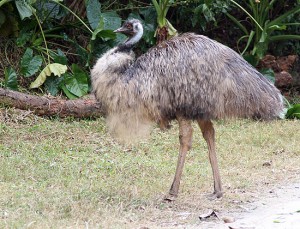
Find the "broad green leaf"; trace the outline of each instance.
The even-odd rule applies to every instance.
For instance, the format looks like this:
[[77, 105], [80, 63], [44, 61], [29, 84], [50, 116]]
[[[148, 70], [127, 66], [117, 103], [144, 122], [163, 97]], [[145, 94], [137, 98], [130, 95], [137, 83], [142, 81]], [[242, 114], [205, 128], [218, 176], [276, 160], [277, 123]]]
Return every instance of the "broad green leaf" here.
[[39, 37], [41, 38], [38, 38], [33, 41], [32, 42], [32, 46], [35, 47], [41, 46], [44, 41], [43, 42], [43, 38]]
[[42, 58], [40, 55], [34, 56], [33, 55], [33, 50], [29, 48], [27, 48], [22, 58], [20, 63], [21, 65], [20, 73], [24, 76], [27, 77], [29, 77], [33, 75], [38, 71], [42, 64]]
[[106, 12], [101, 14], [102, 18], [103, 16], [104, 24], [104, 30], [114, 30], [118, 29], [121, 25], [121, 19], [119, 15], [115, 12], [113, 11], [111, 12]]
[[73, 75], [69, 74], [64, 75], [64, 79], [63, 83], [68, 90], [69, 92], [78, 97], [82, 97], [84, 95], [88, 93], [88, 75], [75, 64], [73, 64], [72, 67]]
[[22, 30], [21, 30], [16, 40], [16, 43], [18, 47], [23, 47], [26, 43], [26, 42], [30, 41], [32, 37], [32, 33], [30, 32], [25, 32]]
[[98, 33], [102, 31], [104, 28], [104, 20], [102, 16], [101, 16], [97, 27], [94, 31], [92, 35], [92, 36], [91, 40], [95, 40]]
[[106, 12], [101, 14], [98, 26], [97, 27], [93, 33], [92, 38], [92, 40], [95, 40], [97, 35], [103, 39], [104, 40], [114, 39], [117, 36], [112, 31], [120, 27], [121, 25], [121, 19], [117, 13], [115, 12]]
[[47, 0], [48, 1], [43, 1], [39, 0], [35, 5], [35, 8], [37, 11], [38, 16], [41, 21], [43, 21], [51, 19], [55, 19], [59, 20], [60, 19], [65, 15], [63, 11], [60, 10], [60, 6], [55, 2]]
[[5, 76], [5, 86], [6, 88], [14, 90], [18, 90], [17, 75], [15, 71], [12, 67], [7, 67], [9, 68], [6, 68], [4, 72]]
[[36, 10], [32, 7], [31, 7], [30, 3], [31, 3], [30, 1], [22, 0], [15, 0], [15, 3], [18, 10], [20, 16], [22, 20], [27, 17], [30, 17], [35, 11]]
[[98, 0], [87, 0], [86, 3], [86, 11], [88, 20], [91, 27], [94, 31], [97, 28], [100, 20], [101, 14], [101, 5]]
[[53, 60], [55, 63], [64, 64], [62, 65], [67, 65], [68, 61], [67, 57], [65, 55], [62, 51], [61, 49], [57, 49], [57, 53], [52, 54]]
[[48, 93], [49, 92], [52, 96], [56, 96], [58, 93], [60, 89], [60, 84], [63, 79], [63, 77], [57, 77], [52, 75], [48, 77], [47, 77], [45, 82], [44, 85]]
[[286, 118], [296, 118], [300, 119], [300, 104], [296, 104], [294, 105], [290, 108], [287, 111]]
[[116, 37], [116, 33], [115, 33], [111, 30], [103, 30], [99, 32], [98, 35], [100, 37], [105, 41], [112, 39], [115, 39]]
[[60, 64], [56, 63], [51, 63], [53, 64], [48, 64], [42, 71], [39, 75], [34, 82], [31, 83], [30, 88], [37, 88], [43, 84], [45, 82], [46, 78], [52, 74], [56, 75], [54, 76], [60, 76], [67, 71], [67, 66], [65, 65]]
[[243, 58], [250, 64], [254, 67], [256, 67], [258, 63], [259, 60], [254, 56], [256, 55], [247, 54], [242, 56], [244, 57]]
[[65, 85], [61, 85], [61, 88], [65, 94], [69, 99], [77, 99], [78, 97], [73, 94], [67, 89]]
[[275, 75], [274, 71], [270, 68], [266, 68], [268, 69], [263, 69], [259, 71], [274, 84], [275, 82]]
[[80, 62], [86, 66], [88, 66], [89, 62], [88, 64], [89, 60], [89, 54], [88, 50], [84, 48], [75, 41], [73, 44], [74, 45], [76, 49], [76, 53], [78, 54], [78, 59], [79, 57]]

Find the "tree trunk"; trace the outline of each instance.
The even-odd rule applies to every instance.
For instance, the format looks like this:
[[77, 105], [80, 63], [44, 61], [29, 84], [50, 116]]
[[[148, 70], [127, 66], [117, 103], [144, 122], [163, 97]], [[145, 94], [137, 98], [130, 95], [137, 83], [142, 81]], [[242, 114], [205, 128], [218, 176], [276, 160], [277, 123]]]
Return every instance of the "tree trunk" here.
[[156, 44], [159, 44], [166, 40], [167, 40], [169, 35], [167, 26], [163, 26], [165, 27], [159, 28], [157, 30], [157, 39]]
[[41, 116], [51, 116], [66, 117], [70, 116], [78, 118], [97, 117], [103, 116], [105, 112], [101, 105], [96, 101], [94, 97], [91, 97], [87, 99], [67, 100], [42, 96], [36, 96], [18, 92], [2, 88], [0, 88], [0, 104], [3, 104], [5, 106], [13, 107], [24, 110], [30, 110], [34, 112], [34, 114]]

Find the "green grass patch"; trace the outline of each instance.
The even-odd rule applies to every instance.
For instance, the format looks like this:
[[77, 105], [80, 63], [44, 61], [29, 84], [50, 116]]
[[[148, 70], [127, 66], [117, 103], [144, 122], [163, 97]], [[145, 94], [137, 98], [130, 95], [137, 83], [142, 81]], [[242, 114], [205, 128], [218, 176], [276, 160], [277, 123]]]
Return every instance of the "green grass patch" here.
[[[248, 200], [253, 192], [261, 192], [269, 186], [297, 177], [300, 166], [300, 146], [297, 132], [300, 127], [300, 121], [256, 122], [245, 120], [215, 122], [218, 157], [225, 193], [221, 201], [211, 202], [203, 195], [212, 192], [212, 180], [211, 169], [208, 161], [206, 144], [201, 136], [199, 128], [195, 125], [193, 148], [188, 154], [178, 200], [173, 204], [163, 203], [162, 199], [169, 189], [174, 175], [178, 152], [178, 128], [175, 122], [171, 130], [164, 132], [155, 129], [149, 140], [133, 146], [125, 146], [118, 143], [106, 132], [104, 119], [92, 120], [75, 120], [45, 119], [30, 115], [19, 120], [17, 116], [12, 115], [0, 123], [0, 228], [57, 228], [74, 227], [83, 228], [89, 226], [93, 228], [131, 228], [141, 226], [158, 226], [175, 219], [180, 223], [180, 219], [175, 215], [179, 212], [186, 211], [193, 213], [185, 222], [195, 223], [196, 215], [201, 209], [210, 208], [219, 209], [236, 207], [232, 200]], [[262, 166], [266, 162], [270, 162], [270, 166]]]

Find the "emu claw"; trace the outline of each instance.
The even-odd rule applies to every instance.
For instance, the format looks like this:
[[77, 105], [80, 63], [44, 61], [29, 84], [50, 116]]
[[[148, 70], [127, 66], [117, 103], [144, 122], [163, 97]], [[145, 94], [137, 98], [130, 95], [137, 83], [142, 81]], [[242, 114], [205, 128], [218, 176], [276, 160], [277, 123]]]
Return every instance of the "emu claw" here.
[[163, 201], [166, 202], [172, 202], [176, 200], [177, 196], [176, 195], [168, 194], [164, 197]]
[[213, 193], [208, 195], [207, 198], [210, 200], [214, 200], [222, 197], [223, 196], [223, 192], [220, 191], [216, 192], [216, 191]]

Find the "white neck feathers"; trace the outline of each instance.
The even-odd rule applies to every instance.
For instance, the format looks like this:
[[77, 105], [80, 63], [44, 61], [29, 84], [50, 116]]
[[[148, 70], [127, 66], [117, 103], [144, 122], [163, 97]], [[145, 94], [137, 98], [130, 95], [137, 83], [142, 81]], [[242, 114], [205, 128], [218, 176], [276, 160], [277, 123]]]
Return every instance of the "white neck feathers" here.
[[136, 33], [124, 43], [127, 45], [133, 45], [137, 43], [142, 38], [143, 34], [143, 26], [139, 23], [138, 23], [133, 26], [136, 28], [134, 28], [136, 32]]

